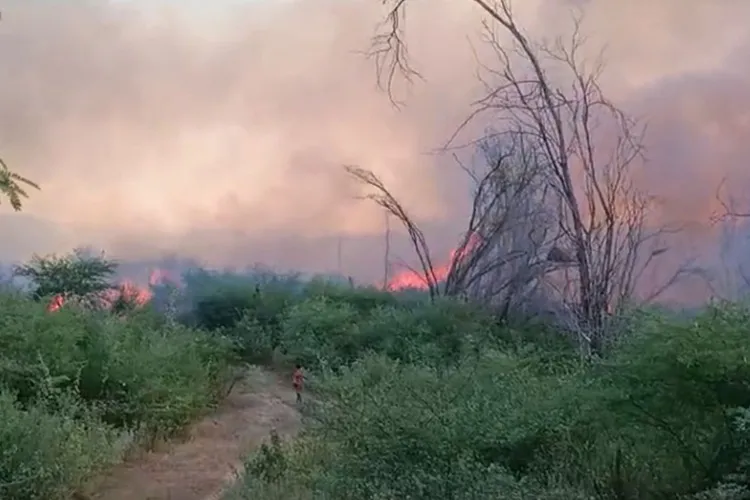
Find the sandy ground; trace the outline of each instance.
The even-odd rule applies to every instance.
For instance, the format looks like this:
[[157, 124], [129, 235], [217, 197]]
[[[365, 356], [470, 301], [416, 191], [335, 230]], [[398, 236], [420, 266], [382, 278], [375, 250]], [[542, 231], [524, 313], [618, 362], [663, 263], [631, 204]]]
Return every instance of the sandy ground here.
[[245, 455], [268, 438], [273, 428], [283, 437], [295, 434], [301, 425], [300, 417], [294, 406], [295, 396], [293, 390], [274, 375], [261, 370], [253, 370], [246, 379], [237, 383], [228, 397], [215, 412], [193, 426], [184, 442], [174, 443], [132, 459], [116, 467], [93, 485], [85, 498], [100, 500], [212, 500], [220, 498], [222, 493], [235, 479]]

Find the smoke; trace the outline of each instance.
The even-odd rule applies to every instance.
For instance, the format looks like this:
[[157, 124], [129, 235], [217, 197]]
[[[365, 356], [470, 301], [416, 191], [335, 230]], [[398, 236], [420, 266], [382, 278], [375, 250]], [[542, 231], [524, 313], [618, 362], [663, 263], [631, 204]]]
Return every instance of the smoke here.
[[[373, 64], [361, 54], [384, 11], [376, 0], [309, 0], [193, 3], [187, 2], [6, 0], [0, 27], [0, 64], [5, 77], [0, 88], [0, 153], [13, 169], [43, 185], [19, 216], [0, 206], [1, 258], [24, 259], [32, 252], [64, 251], [82, 243], [103, 248], [123, 258], [144, 259], [172, 252], [210, 264], [243, 266], [258, 262], [280, 267], [322, 271], [341, 270], [366, 280], [381, 277], [383, 216], [379, 210], [352, 196], [357, 193], [339, 166], [351, 162], [376, 171], [428, 230], [437, 252], [448, 252], [462, 226], [468, 191], [450, 158], [426, 154], [443, 143], [467, 113], [478, 88], [470, 40], [478, 40], [480, 12], [468, 1], [415, 1], [407, 19], [413, 58], [426, 81], [399, 90], [407, 105], [398, 112], [377, 87]], [[715, 207], [714, 190], [723, 176], [746, 182], [750, 124], [750, 37], [744, 26], [750, 12], [750, 3], [691, 0], [612, 2], [527, 0], [518, 3], [518, 16], [531, 35], [550, 35], [570, 29], [566, 14], [573, 4], [585, 10], [590, 52], [607, 43], [608, 73], [603, 83], [616, 99], [651, 121], [648, 140], [651, 161], [643, 178], [666, 199], [662, 216], [703, 224]]]

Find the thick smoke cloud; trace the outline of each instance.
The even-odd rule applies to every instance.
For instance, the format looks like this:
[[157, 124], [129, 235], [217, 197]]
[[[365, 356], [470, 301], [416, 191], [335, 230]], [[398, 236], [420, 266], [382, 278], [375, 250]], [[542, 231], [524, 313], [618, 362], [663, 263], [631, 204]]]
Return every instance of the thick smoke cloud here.
[[[467, 200], [460, 173], [449, 159], [425, 154], [444, 142], [467, 112], [477, 90], [474, 56], [466, 37], [477, 39], [480, 15], [471, 3], [445, 0], [415, 1], [408, 17], [412, 54], [426, 79], [408, 90], [407, 106], [397, 112], [376, 86], [373, 64], [360, 54], [383, 13], [377, 0], [323, 0], [218, 2], [209, 7], [189, 3], [7, 0], [0, 25], [0, 152], [13, 169], [43, 184], [20, 216], [0, 205], [0, 259], [20, 259], [34, 252], [63, 251], [81, 243], [103, 248], [123, 257], [139, 259], [172, 252], [211, 264], [245, 266], [257, 261], [285, 268], [331, 271], [342, 265], [345, 272], [364, 279], [376, 279], [381, 275], [383, 217], [380, 211], [354, 198], [355, 190], [341, 173], [340, 164], [355, 163], [376, 170], [418, 218], [427, 224], [437, 252], [447, 252], [460, 228]], [[587, 12], [584, 28], [592, 51], [606, 42], [609, 71], [603, 83], [616, 99], [651, 121], [648, 143], [651, 161], [642, 178], [665, 197], [662, 217], [704, 222], [715, 208], [714, 189], [724, 175], [744, 181], [750, 129], [750, 38], [743, 22], [750, 17], [750, 3], [679, 0], [616, 2], [528, 0], [518, 3], [518, 15], [531, 34], [548, 36], [569, 29], [565, 14], [574, 4]], [[341, 240], [343, 258], [336, 253]]]

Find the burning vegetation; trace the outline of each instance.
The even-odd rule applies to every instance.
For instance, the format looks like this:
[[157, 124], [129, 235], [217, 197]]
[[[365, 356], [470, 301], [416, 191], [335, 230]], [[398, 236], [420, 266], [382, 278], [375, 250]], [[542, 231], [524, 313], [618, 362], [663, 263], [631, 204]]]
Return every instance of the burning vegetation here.
[[179, 286], [179, 281], [170, 273], [162, 269], [151, 269], [145, 285], [139, 285], [134, 280], [126, 278], [116, 279], [118, 262], [105, 258], [104, 254], [96, 255], [86, 250], [75, 250], [72, 254], [63, 256], [34, 256], [29, 263], [15, 268], [14, 276], [26, 280], [31, 290], [31, 295], [40, 300], [48, 297], [47, 312], [56, 312], [65, 306], [72, 303], [80, 307], [98, 310], [109, 310], [118, 311], [143, 307], [153, 299], [153, 288], [164, 285]]

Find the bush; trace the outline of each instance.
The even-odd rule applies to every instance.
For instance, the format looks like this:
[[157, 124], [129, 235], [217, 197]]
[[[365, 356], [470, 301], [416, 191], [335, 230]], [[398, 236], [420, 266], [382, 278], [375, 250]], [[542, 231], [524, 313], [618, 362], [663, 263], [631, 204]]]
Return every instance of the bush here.
[[[685, 494], [715, 483], [738, 469], [745, 449], [735, 427], [731, 423], [738, 408], [750, 408], [750, 340], [748, 334], [750, 311], [744, 307], [725, 305], [711, 308], [692, 321], [677, 321], [653, 314], [645, 315], [635, 326], [634, 331], [617, 346], [612, 356], [597, 374], [606, 394], [606, 399], [602, 399], [604, 418], [590, 419], [599, 425], [588, 425], [589, 435], [602, 435], [602, 429], [612, 435], [613, 427], [620, 442], [619, 454], [627, 460], [621, 467], [621, 474], [631, 477], [631, 489], [649, 492], [652, 496]], [[608, 457], [610, 462], [614, 459], [611, 445]], [[602, 462], [602, 456], [596, 456], [595, 460]]]
[[340, 476], [353, 478], [347, 487], [362, 492], [360, 498], [383, 494], [415, 498], [452, 498], [482, 482], [485, 474], [494, 477], [477, 498], [489, 498], [500, 491], [489, 487], [500, 477], [510, 477], [528, 472], [539, 456], [549, 449], [563, 431], [572, 409], [558, 399], [565, 393], [564, 381], [557, 378], [543, 378], [528, 371], [516, 360], [503, 354], [488, 352], [479, 360], [468, 359], [454, 369], [438, 371], [430, 368], [395, 363], [379, 357], [364, 360], [338, 377], [327, 376], [320, 384], [324, 398], [341, 404], [324, 406], [315, 416], [325, 430], [326, 438], [342, 444], [335, 466]]
[[0, 397], [0, 497], [9, 500], [47, 500], [68, 497], [96, 472], [119, 460], [128, 443], [127, 436], [118, 433], [98, 420], [96, 416], [77, 406], [75, 402], [70, 402], [55, 413], [51, 413], [41, 404], [30, 405], [24, 409], [19, 406], [10, 392], [2, 391]]
[[345, 302], [335, 302], [325, 296], [321, 296], [308, 299], [291, 307], [285, 316], [281, 329], [281, 347], [284, 352], [298, 362], [309, 368], [324, 366], [341, 366], [352, 362], [359, 356], [359, 333], [357, 325], [360, 316], [357, 310]]
[[218, 399], [225, 382], [232, 344], [223, 337], [169, 323], [149, 310], [138, 311], [126, 317], [67, 308], [51, 314], [46, 312], [43, 305], [17, 294], [0, 293], [0, 411], [0, 498], [14, 500], [66, 498], [96, 471], [118, 459], [124, 447], [135, 439], [152, 440], [176, 433]]
[[184, 275], [185, 285], [183, 292], [183, 321], [193, 326], [210, 330], [233, 327], [246, 313], [250, 313], [261, 325], [278, 327], [281, 318], [289, 303], [299, 297], [301, 286], [297, 278], [293, 276], [270, 277], [263, 275], [234, 275], [226, 273], [212, 273], [204, 271], [196, 271]]
[[736, 305], [713, 306], [694, 319], [639, 312], [626, 323], [631, 331], [619, 339], [603, 359], [582, 361], [567, 342], [548, 338], [547, 334], [525, 335], [532, 326], [499, 327], [479, 311], [455, 303], [379, 305], [364, 312], [343, 302], [319, 297], [298, 305], [290, 311], [285, 324], [289, 349], [316, 367], [313, 377], [317, 401], [308, 405], [310, 425], [301, 440], [278, 447], [274, 455], [285, 469], [271, 480], [252, 468], [236, 494], [243, 498], [324, 498], [329, 499], [386, 498], [528, 498], [656, 500], [660, 499], [737, 500], [750, 498], [750, 435], [747, 416], [750, 405], [750, 309]]
[[320, 280], [312, 280], [304, 289], [306, 297], [325, 297], [333, 302], [337, 302], [345, 303], [352, 307], [362, 314], [368, 313], [377, 307], [392, 306], [399, 306], [401, 304], [395, 295], [375, 288], [367, 287], [355, 288], [351, 286], [345, 286]]
[[0, 318], [0, 383], [14, 391], [22, 402], [31, 401], [39, 396], [40, 382], [47, 374], [55, 380], [55, 385], [59, 390], [74, 388], [86, 402], [102, 407], [106, 421], [121, 427], [142, 426], [153, 433], [168, 434], [183, 426], [215, 398], [223, 377], [230, 346], [226, 341], [177, 325], [157, 324], [147, 311], [136, 314], [126, 320], [106, 315], [93, 315], [67, 308], [54, 314], [45, 313], [42, 307], [19, 297], [0, 295], [0, 307], [5, 312]]

